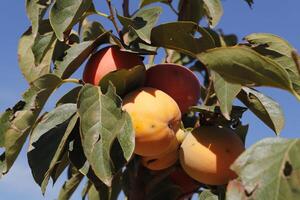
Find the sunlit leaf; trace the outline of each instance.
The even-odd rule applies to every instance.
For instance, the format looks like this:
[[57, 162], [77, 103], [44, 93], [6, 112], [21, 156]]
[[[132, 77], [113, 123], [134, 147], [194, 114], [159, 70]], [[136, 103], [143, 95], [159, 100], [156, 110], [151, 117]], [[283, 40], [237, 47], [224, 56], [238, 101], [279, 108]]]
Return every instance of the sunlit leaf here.
[[256, 90], [245, 87], [244, 86], [241, 92], [238, 96], [239, 100], [240, 100], [259, 118], [269, 127], [277, 134], [279, 134], [283, 128], [285, 123], [284, 116], [283, 112], [279, 104], [272, 99], [257, 91]]
[[30, 20], [32, 25], [32, 29], [33, 37], [35, 37], [39, 29], [39, 27], [40, 23], [48, 8], [52, 1], [53, 0], [26, 0], [26, 10], [28, 17]]
[[206, 190], [202, 191], [199, 195], [199, 200], [217, 200], [219, 199], [217, 195], [213, 194], [212, 192], [208, 190]]
[[291, 81], [288, 74], [286, 70], [281, 67], [278, 63], [269, 58], [265, 57], [261, 55], [249, 48], [240, 46], [236, 46], [234, 47], [227, 47], [215, 48], [207, 51], [198, 55], [198, 58], [209, 68], [215, 71], [221, 75], [225, 80], [233, 83], [237, 83], [245, 85], [260, 86], [268, 86], [275, 87], [287, 90], [294, 94], [295, 94]]
[[63, 96], [57, 101], [56, 106], [59, 106], [63, 104], [70, 103], [75, 103], [76, 105], [77, 101], [78, 95], [82, 87], [83, 86], [79, 86], [77, 87], [76, 87], [72, 89]]
[[140, 7], [143, 7], [150, 4], [158, 2], [167, 3], [170, 1], [168, 0], [140, 0]]
[[138, 88], [139, 87], [143, 86], [145, 79], [146, 74], [146, 70], [144, 66], [136, 66], [132, 68], [127, 70], [128, 69], [123, 69], [116, 71], [111, 72], [104, 76], [101, 80], [99, 85], [101, 86], [102, 91], [106, 91], [109, 86], [110, 82], [113, 84], [116, 89], [116, 93], [120, 96], [122, 96], [133, 90]]
[[41, 77], [33, 82], [32, 82], [31, 86], [23, 95], [23, 100], [18, 102], [12, 109], [8, 109], [5, 113], [1, 115], [0, 123], [5, 125], [0, 128], [0, 139], [2, 139], [1, 143], [6, 151], [0, 156], [0, 166], [1, 174], [6, 174], [13, 164], [22, 148], [24, 143], [36, 120], [39, 114], [48, 98], [51, 94], [61, 83], [61, 79], [54, 75], [49, 74]]
[[[162, 24], [153, 28], [151, 34], [151, 41], [153, 45], [170, 49], [178, 50], [178, 51], [195, 57], [195, 55], [205, 50], [215, 47], [215, 43], [211, 35], [204, 29], [200, 27], [196, 24], [192, 22], [172, 22], [170, 23]], [[203, 37], [196, 38], [192, 35], [195, 31], [200, 33]]]
[[65, 182], [62, 187], [59, 193], [58, 200], [69, 200], [74, 192], [77, 188], [84, 177], [84, 175], [80, 173], [80, 172], [73, 168], [71, 170], [71, 177], [66, 181]]
[[245, 151], [234, 163], [231, 167], [239, 176], [239, 178], [249, 199], [272, 199], [277, 200], [298, 199], [300, 195], [300, 187], [299, 189], [300, 181], [300, 161], [298, 158], [300, 151], [300, 139], [271, 138], [267, 138], [255, 144]]
[[[111, 185], [112, 178], [118, 169], [115, 168], [115, 164], [110, 154], [114, 141], [117, 139], [122, 150], [123, 157], [127, 160], [131, 158], [134, 148], [134, 134], [130, 117], [127, 113], [121, 110], [121, 101], [118, 96], [116, 96], [115, 91], [111, 85], [106, 94], [102, 93], [99, 87], [86, 84], [82, 89], [79, 95], [78, 104], [78, 110], [80, 117], [80, 131], [83, 149], [86, 157], [95, 173], [97, 177], [107, 185]], [[120, 159], [118, 162], [122, 162]]]
[[76, 104], [63, 104], [45, 115], [41, 118], [39, 122], [33, 130], [30, 136], [30, 145], [28, 151], [28, 160], [33, 176], [35, 180], [41, 187], [42, 192], [44, 193], [50, 177], [55, 166], [59, 161], [62, 155], [66, 152], [65, 146], [68, 138], [76, 124], [78, 116], [71, 117], [76, 113], [77, 109]]
[[74, 25], [81, 20], [82, 15], [88, 11], [92, 4], [92, 0], [56, 0], [50, 11], [50, 13], [49, 18], [54, 31], [57, 37], [60, 41], [64, 41], [64, 35], [65, 31], [72, 29], [73, 25]]
[[276, 35], [267, 33], [254, 33], [245, 37], [245, 41], [246, 39], [250, 44], [259, 46], [260, 45], [265, 45], [265, 49], [266, 49], [277, 52], [281, 54], [286, 56], [291, 57], [291, 53], [293, 49], [293, 48], [287, 41]]
[[220, 0], [203, 0], [204, 4], [204, 7], [205, 13], [208, 19], [209, 23], [212, 26], [210, 27], [215, 27], [217, 25], [221, 18], [223, 14], [223, 9], [222, 4]]
[[[131, 31], [135, 31], [133, 32], [141, 39], [146, 42], [150, 44], [151, 29], [154, 27], [158, 19], [158, 18], [162, 11], [161, 7], [153, 7], [149, 8], [146, 8], [142, 9], [135, 14], [135, 15], [130, 18], [125, 17], [118, 15], [118, 18], [122, 25]], [[129, 42], [129, 43], [135, 39], [136, 38], [131, 38]]]
[[90, 55], [100, 44], [107, 43], [109, 42], [110, 32], [105, 32], [96, 39], [97, 40], [83, 42], [78, 44], [75, 44], [68, 49], [66, 51], [62, 61], [57, 61], [56, 64], [54, 71], [55, 74], [63, 78], [64, 79], [70, 77], [80, 66]]
[[236, 84], [230, 83], [226, 81], [217, 73], [213, 73], [212, 76], [212, 78], [214, 86], [215, 91], [218, 98], [218, 99], [222, 113], [226, 119], [230, 120], [230, 114], [232, 109], [232, 105], [233, 101], [238, 93], [240, 92], [242, 86], [238, 84]]
[[100, 35], [106, 32], [104, 28], [99, 22], [95, 21], [89, 22], [86, 17], [82, 24], [82, 40], [85, 41], [94, 40]]
[[23, 34], [19, 41], [18, 50], [18, 60], [20, 69], [26, 80], [30, 83], [40, 77], [50, 72], [51, 60], [54, 48], [54, 43], [55, 39], [48, 20], [45, 20], [40, 23], [39, 28], [42, 29], [37, 32], [36, 36], [33, 35], [31, 27]]

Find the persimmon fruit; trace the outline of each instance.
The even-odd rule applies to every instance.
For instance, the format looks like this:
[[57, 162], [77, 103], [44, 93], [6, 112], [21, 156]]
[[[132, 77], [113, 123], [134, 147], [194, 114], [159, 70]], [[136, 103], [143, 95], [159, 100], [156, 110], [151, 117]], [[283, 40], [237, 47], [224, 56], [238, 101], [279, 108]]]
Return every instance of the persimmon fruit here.
[[172, 141], [176, 138], [175, 133], [179, 130], [181, 118], [181, 113], [179, 108], [176, 102], [167, 94], [162, 91], [155, 88], [148, 87], [144, 87], [136, 90], [126, 95], [123, 100], [123, 110], [128, 112], [132, 120], [133, 125], [135, 132], [135, 153], [142, 156], [157, 156], [162, 154], [168, 150], [170, 145], [172, 145]]
[[202, 183], [210, 185], [222, 185], [228, 183], [229, 180], [233, 179], [237, 176], [230, 168], [230, 166], [235, 160], [244, 150], [244, 145], [240, 138], [234, 132], [229, 129], [221, 127], [213, 126], [205, 126], [194, 129], [190, 134], [188, 134], [185, 138], [181, 146], [179, 155], [180, 163], [185, 172], [190, 176], [196, 180]]
[[88, 61], [85, 67], [83, 75], [83, 80], [85, 83], [89, 83], [95, 85], [99, 85], [100, 81], [104, 76], [113, 71], [121, 69], [129, 69], [138, 65], [140, 65], [144, 66], [142, 59], [136, 54], [120, 50], [119, 46], [113, 45], [115, 46], [109, 46], [102, 49], [101, 49], [91, 56], [91, 57]]
[[198, 79], [194, 73], [189, 69], [183, 66], [175, 64], [168, 63], [166, 64], [159, 64], [149, 68], [146, 72], [146, 81], [145, 86], [151, 87], [159, 89], [163, 91], [172, 97], [177, 103], [182, 113], [186, 113], [190, 106], [196, 105], [200, 97], [200, 84]]

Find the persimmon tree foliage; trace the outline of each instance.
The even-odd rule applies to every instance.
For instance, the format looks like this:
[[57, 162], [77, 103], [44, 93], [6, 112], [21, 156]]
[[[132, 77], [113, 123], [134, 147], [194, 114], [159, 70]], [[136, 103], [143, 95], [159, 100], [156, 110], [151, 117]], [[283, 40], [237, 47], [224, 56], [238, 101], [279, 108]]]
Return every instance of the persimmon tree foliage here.
[[[247, 110], [252, 112], [278, 136], [284, 125], [284, 116], [279, 104], [258, 90], [260, 86], [274, 87], [288, 91], [300, 100], [300, 71], [299, 56], [287, 41], [270, 33], [255, 33], [245, 36], [240, 44], [235, 34], [227, 34], [215, 28], [223, 14], [221, 0], [142, 0], [138, 1], [54, 0], [26, 0], [26, 9], [31, 25], [20, 38], [18, 50], [19, 67], [28, 83], [28, 88], [24, 93], [21, 100], [0, 115], [0, 167], [1, 175], [7, 174], [13, 165], [25, 142], [29, 137], [28, 160], [34, 179], [44, 195], [50, 178], [54, 184], [67, 170], [67, 178], [58, 195], [58, 200], [69, 199], [81, 182], [86, 182], [82, 194], [82, 199], [117, 199], [121, 192], [129, 199], [188, 199], [197, 195], [200, 200], [217, 199], [270, 199], [285, 200], [300, 199], [300, 139], [267, 138], [245, 149], [244, 145], [249, 125], [242, 122], [243, 113]], [[71, 82], [76, 85], [58, 100], [51, 111], [45, 112], [43, 108], [51, 95], [59, 88]], [[159, 23], [162, 12], [161, 4], [176, 16], [166, 23]], [[73, 74], [80, 68], [85, 68], [82, 76], [78, 78]], [[111, 22], [113, 30], [106, 28], [102, 20]], [[243, 106], [233, 105], [237, 98]], [[246, 0], [249, 6], [253, 4], [253, 0]], [[93, 20], [95, 15], [99, 16], [97, 21]]]

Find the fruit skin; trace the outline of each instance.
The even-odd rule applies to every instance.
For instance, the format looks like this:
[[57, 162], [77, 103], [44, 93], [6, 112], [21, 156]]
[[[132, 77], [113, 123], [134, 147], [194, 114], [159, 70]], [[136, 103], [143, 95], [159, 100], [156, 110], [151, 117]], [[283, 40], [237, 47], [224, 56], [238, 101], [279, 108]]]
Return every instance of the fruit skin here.
[[193, 130], [192, 133], [188, 134], [182, 144], [180, 150], [180, 163], [185, 172], [190, 176], [199, 182], [211, 185], [222, 185], [228, 183], [228, 181], [235, 178], [236, 174], [231, 170], [230, 171], [230, 166], [235, 160], [245, 149], [243, 143], [237, 134], [226, 128], [222, 128], [214, 126], [207, 126], [205, 127], [200, 127]]
[[169, 177], [172, 182], [180, 187], [183, 193], [184, 194], [189, 193], [194, 191], [201, 186], [200, 185], [200, 184], [193, 179], [189, 176], [180, 168], [172, 172], [169, 176]]
[[83, 75], [83, 80], [85, 83], [89, 83], [95, 85], [99, 85], [100, 80], [107, 74], [110, 72], [121, 69], [129, 69], [138, 65], [142, 65], [144, 66], [142, 59], [137, 55], [129, 52], [121, 51], [119, 47], [117, 46], [109, 46], [100, 50], [91, 56], [91, 57], [85, 67]]
[[170, 95], [177, 103], [182, 113], [186, 113], [190, 106], [196, 105], [200, 97], [200, 84], [197, 78], [193, 72], [184, 66], [169, 63], [167, 64], [159, 64], [154, 66], [150, 68], [146, 71], [146, 81], [145, 86], [156, 88], [161, 90]]
[[[141, 160], [143, 166], [151, 170], [162, 170], [172, 166], [173, 165], [177, 162], [179, 154], [178, 147], [179, 149], [179, 143], [177, 140], [176, 136], [174, 136], [172, 141], [167, 150], [162, 154], [157, 156], [144, 157], [143, 156]], [[176, 134], [181, 130], [182, 129], [179, 129]]]
[[181, 114], [178, 106], [174, 100], [170, 96], [163, 92], [157, 89], [148, 87], [144, 87], [134, 91], [125, 96], [123, 100], [123, 109], [128, 112], [131, 117], [133, 125], [135, 132], [135, 153], [142, 156], [157, 156], [162, 154], [167, 151], [172, 142], [173, 139], [176, 138], [175, 133], [179, 130], [181, 118]]
[[178, 151], [177, 149], [175, 150], [170, 152], [162, 155], [159, 157], [143, 157], [142, 160], [142, 165], [151, 170], [162, 170], [170, 167], [176, 163], [178, 159]]

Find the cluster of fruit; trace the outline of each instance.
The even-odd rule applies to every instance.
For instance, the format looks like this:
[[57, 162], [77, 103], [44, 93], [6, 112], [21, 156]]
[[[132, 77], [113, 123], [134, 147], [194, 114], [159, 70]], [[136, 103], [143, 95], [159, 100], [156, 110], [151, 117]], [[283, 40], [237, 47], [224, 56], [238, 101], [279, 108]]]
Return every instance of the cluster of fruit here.
[[[183, 170], [174, 172], [171, 178], [176, 182], [189, 190], [195, 186], [194, 180], [211, 185], [220, 185], [225, 184], [236, 175], [228, 168], [231, 164], [244, 150], [244, 145], [237, 135], [229, 130], [222, 127], [210, 126], [203, 126], [196, 128], [189, 134], [185, 135], [184, 131], [180, 129], [181, 125], [181, 115], [188, 112], [189, 107], [197, 104], [200, 97], [200, 85], [197, 77], [187, 68], [179, 65], [167, 63], [168, 64], [160, 64], [150, 67], [146, 72], [146, 78], [144, 84], [140, 87], [123, 96], [123, 109], [128, 112], [131, 117], [135, 133], [135, 153], [141, 157], [141, 163], [147, 168], [151, 170], [160, 170], [165, 169], [175, 164], [179, 160]], [[118, 46], [109, 46], [99, 51], [92, 56], [86, 66], [83, 77], [83, 82], [99, 85], [102, 78], [110, 72], [122, 69], [130, 69], [138, 65], [144, 66], [143, 62], [138, 55], [128, 52], [120, 50]], [[176, 177], [182, 177], [180, 181], [177, 181]]]

